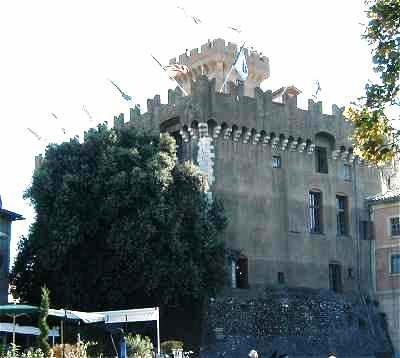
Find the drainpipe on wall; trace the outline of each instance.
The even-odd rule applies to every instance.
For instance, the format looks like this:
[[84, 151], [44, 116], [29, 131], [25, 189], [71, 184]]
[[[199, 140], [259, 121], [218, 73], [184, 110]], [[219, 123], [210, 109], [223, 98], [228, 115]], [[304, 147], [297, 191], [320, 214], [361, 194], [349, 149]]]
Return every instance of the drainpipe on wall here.
[[[375, 248], [376, 244], [374, 238], [371, 238], [370, 241], [371, 262], [371, 272], [372, 282], [371, 284], [372, 290], [375, 296], [376, 290], [376, 265]], [[373, 207], [369, 207], [369, 216], [370, 222], [374, 222], [374, 211]]]
[[357, 282], [358, 290], [361, 295], [361, 289], [360, 282], [361, 276], [360, 253], [359, 220], [358, 200], [357, 175], [358, 175], [357, 170], [357, 164], [358, 160], [356, 157], [353, 161], [353, 199], [354, 211], [355, 235], [356, 260], [357, 270], [356, 276]]

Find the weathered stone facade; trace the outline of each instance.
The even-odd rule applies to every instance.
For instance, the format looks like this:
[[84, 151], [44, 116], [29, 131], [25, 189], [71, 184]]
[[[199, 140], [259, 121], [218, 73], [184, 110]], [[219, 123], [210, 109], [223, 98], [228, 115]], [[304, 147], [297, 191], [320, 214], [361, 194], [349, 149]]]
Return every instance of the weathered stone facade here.
[[275, 350], [280, 354], [287, 354], [291, 357], [327, 357], [331, 352], [340, 357], [374, 357], [380, 353], [391, 352], [391, 345], [386, 333], [385, 321], [378, 312], [374, 303], [370, 300], [367, 304], [361, 303], [357, 296], [345, 296], [336, 294], [328, 290], [316, 290], [303, 288], [287, 289], [281, 289], [277, 288], [260, 291], [246, 297], [230, 292], [231, 296], [223, 296], [216, 299], [211, 299], [207, 314], [204, 342], [201, 356], [205, 358], [212, 357], [246, 357], [248, 352], [252, 349], [256, 349], [262, 357], [270, 357]]
[[[147, 113], [141, 115], [138, 110], [131, 110], [130, 119], [127, 125], [155, 132], [169, 132], [177, 139], [179, 159], [197, 161], [197, 154], [199, 137], [210, 137], [213, 152], [211, 188], [214, 197], [223, 201], [230, 221], [225, 234], [227, 245], [240, 253], [247, 260], [241, 270], [248, 271], [248, 282], [251, 287], [270, 285], [280, 282], [288, 286], [304, 286], [314, 288], [332, 288], [332, 274], [341, 282], [336, 290], [347, 292], [371, 289], [371, 241], [363, 239], [359, 229], [363, 221], [369, 219], [364, 204], [365, 197], [381, 191], [378, 172], [355, 157], [350, 140], [351, 126], [342, 115], [343, 109], [333, 104], [332, 115], [322, 114], [322, 103], [309, 100], [308, 110], [297, 108], [297, 96], [300, 91], [293, 86], [286, 87], [274, 92], [255, 88], [251, 97], [219, 93], [215, 71], [209, 69], [192, 73], [189, 96], [182, 96], [180, 89], [170, 90], [168, 94], [168, 104], [161, 104], [159, 95], [148, 101]], [[226, 72], [225, 53], [231, 51], [232, 44], [222, 46], [221, 41], [216, 39], [211, 68], [218, 69], [218, 58]], [[260, 58], [261, 64], [249, 66], [250, 76], [252, 69], [257, 73], [251, 77], [258, 83], [264, 78], [260, 73], [268, 70], [268, 59]], [[193, 52], [194, 60], [185, 57], [185, 63], [200, 63], [204, 69], [205, 59], [198, 50]], [[319, 226], [315, 233], [310, 232], [310, 212], [318, 213]], [[338, 229], [338, 197], [344, 204], [342, 219], [344, 228]], [[326, 157], [323, 171], [317, 169], [317, 154], [322, 151]], [[310, 193], [318, 193], [318, 209], [311, 208]], [[115, 118], [115, 126], [124, 125], [123, 115]], [[234, 276], [238, 273], [232, 272], [232, 285], [236, 284]], [[331, 265], [337, 265], [334, 273]]]

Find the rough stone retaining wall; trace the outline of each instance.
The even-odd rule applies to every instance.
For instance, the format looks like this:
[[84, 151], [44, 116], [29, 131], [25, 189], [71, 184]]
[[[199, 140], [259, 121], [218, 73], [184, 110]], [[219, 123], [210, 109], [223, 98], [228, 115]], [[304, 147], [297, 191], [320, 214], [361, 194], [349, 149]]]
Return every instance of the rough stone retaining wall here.
[[372, 357], [385, 352], [390, 353], [392, 349], [385, 328], [384, 321], [373, 303], [367, 300], [362, 302], [359, 297], [336, 294], [328, 290], [316, 290], [304, 288], [267, 289], [262, 292], [245, 294], [243, 290], [237, 295], [225, 296], [210, 300], [206, 317], [205, 330], [201, 352], [201, 358], [212, 357], [247, 357], [248, 352], [252, 349], [256, 349], [260, 353], [260, 358], [269, 357], [275, 350], [280, 354], [287, 353], [291, 357], [327, 357], [330, 352], [336, 353], [337, 357]]

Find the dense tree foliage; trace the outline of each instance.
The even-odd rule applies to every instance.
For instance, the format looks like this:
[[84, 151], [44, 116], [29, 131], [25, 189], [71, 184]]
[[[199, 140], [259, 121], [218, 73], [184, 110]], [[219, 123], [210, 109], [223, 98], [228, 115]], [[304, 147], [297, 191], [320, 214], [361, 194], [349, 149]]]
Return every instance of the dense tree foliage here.
[[210, 206], [204, 194], [206, 182], [195, 165], [188, 163], [176, 164], [175, 141], [167, 135], [150, 136], [128, 128], [109, 129], [103, 124], [96, 129], [91, 129], [85, 136], [85, 140], [82, 144], [75, 140], [48, 147], [42, 166], [35, 171], [31, 187], [26, 191], [25, 196], [30, 199], [36, 212], [36, 219], [30, 229], [29, 236], [21, 241], [11, 277], [17, 293], [23, 300], [32, 303], [40, 302], [40, 287], [46, 285], [52, 292], [53, 305], [88, 310], [113, 309], [158, 304], [177, 304], [201, 299], [206, 295], [211, 294], [225, 281], [225, 247], [218, 234], [225, 228], [226, 222], [221, 205], [216, 203]]
[[[376, 83], [367, 83], [366, 88], [366, 95], [354, 107], [349, 109], [348, 115], [355, 127], [354, 137], [358, 153], [365, 159], [377, 164], [381, 164], [393, 158], [395, 154], [400, 152], [400, 134], [398, 118], [393, 118], [388, 114], [388, 108], [398, 107], [400, 103], [399, 96], [400, 85], [399, 81], [400, 67], [400, 0], [366, 0], [368, 8], [367, 14], [369, 21], [363, 38], [371, 45], [375, 72], [379, 74], [380, 80]], [[396, 110], [394, 116], [399, 115]]]

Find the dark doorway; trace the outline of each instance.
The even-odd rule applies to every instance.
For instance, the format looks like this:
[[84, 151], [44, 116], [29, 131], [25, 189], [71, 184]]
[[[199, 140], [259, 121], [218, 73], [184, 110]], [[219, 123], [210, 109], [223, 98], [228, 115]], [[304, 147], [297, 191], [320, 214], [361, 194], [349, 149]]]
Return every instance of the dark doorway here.
[[176, 131], [171, 133], [171, 136], [175, 139], [176, 143], [176, 151], [177, 159], [178, 163], [182, 163], [184, 161], [183, 148], [183, 144], [182, 137], [179, 132], [180, 131]]
[[237, 288], [241, 288], [244, 289], [249, 287], [248, 280], [248, 261], [247, 257], [241, 256], [237, 259], [236, 266], [236, 278]]
[[342, 292], [342, 284], [341, 265], [338, 263], [332, 263], [330, 264], [329, 265], [329, 279], [330, 289], [335, 292]]

